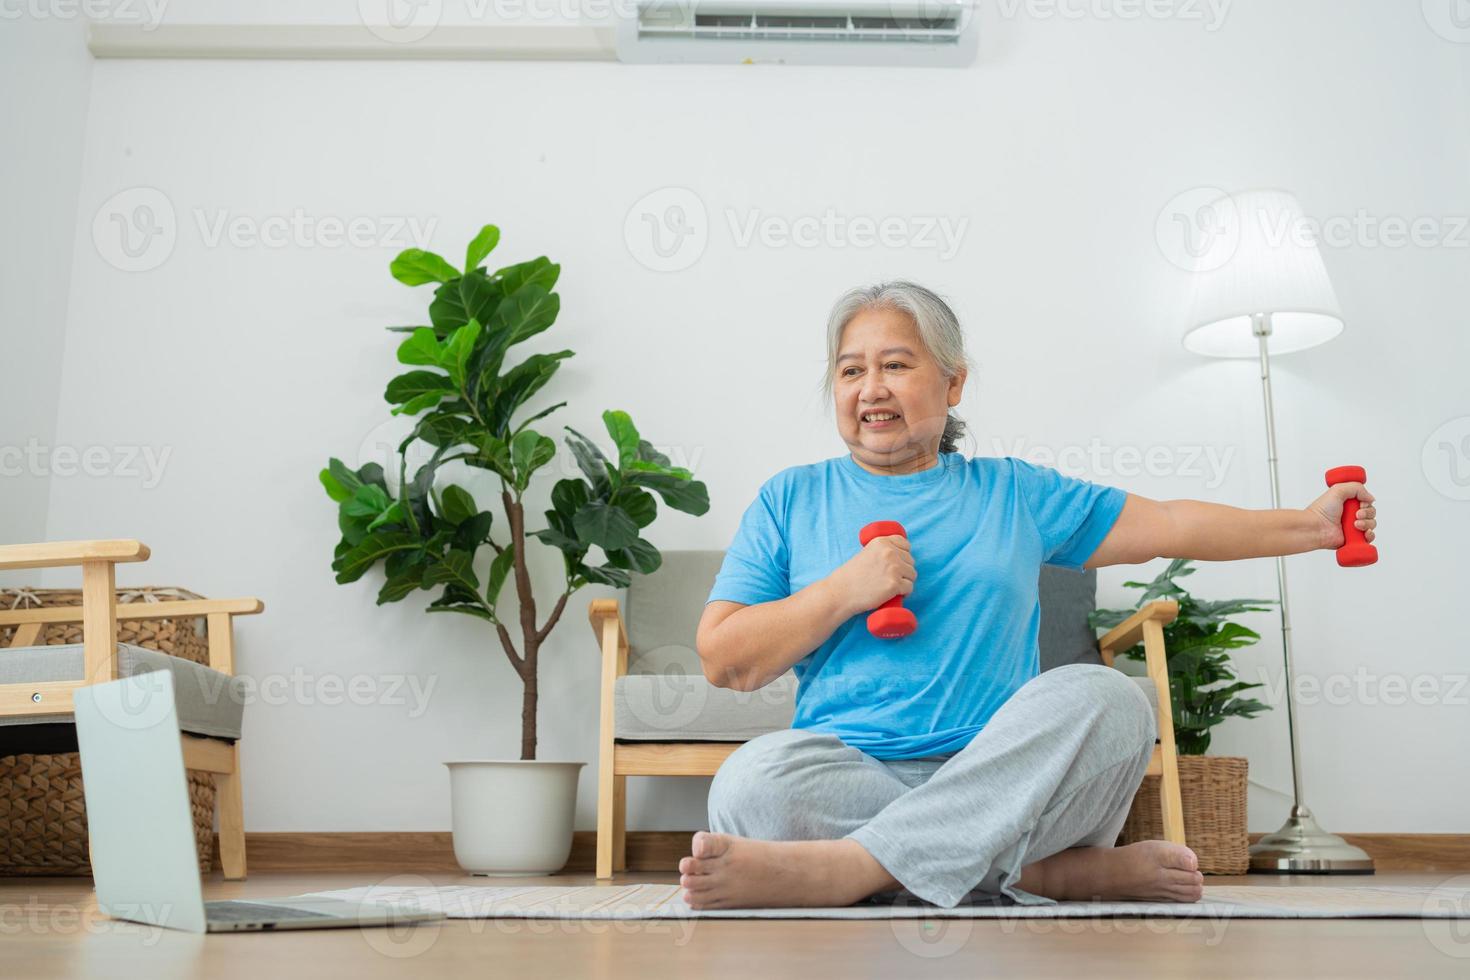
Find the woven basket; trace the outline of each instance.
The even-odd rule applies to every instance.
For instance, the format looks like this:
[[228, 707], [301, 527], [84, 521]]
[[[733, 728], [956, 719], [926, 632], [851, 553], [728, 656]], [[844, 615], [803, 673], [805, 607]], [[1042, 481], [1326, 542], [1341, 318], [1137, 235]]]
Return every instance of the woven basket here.
[[[1182, 755], [1177, 758], [1186, 842], [1198, 857], [1200, 872], [1207, 874], [1245, 874], [1249, 866], [1247, 822], [1247, 759], [1243, 757]], [[1164, 837], [1159, 775], [1145, 776], [1136, 794], [1118, 841], [1120, 845]]]
[[[91, 875], [79, 755], [73, 752], [54, 754], [20, 754], [0, 757], [0, 875]], [[208, 663], [208, 642], [204, 617], [160, 618], [118, 621], [119, 641], [155, 650], [201, 664]], [[200, 871], [207, 874], [211, 867], [215, 788], [212, 773], [189, 769], [187, 776]], [[81, 591], [74, 589], [0, 589], [0, 609], [81, 606]], [[202, 597], [183, 589], [163, 587], [117, 589], [117, 603], [148, 602], [159, 604]], [[81, 623], [46, 625], [35, 643], [53, 645], [83, 642]], [[0, 657], [4, 655], [15, 628], [0, 627]]]

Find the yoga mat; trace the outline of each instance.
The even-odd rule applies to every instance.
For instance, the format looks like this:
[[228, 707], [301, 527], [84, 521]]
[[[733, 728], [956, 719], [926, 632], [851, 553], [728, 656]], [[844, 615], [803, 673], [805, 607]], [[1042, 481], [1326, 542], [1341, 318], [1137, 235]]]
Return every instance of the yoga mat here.
[[443, 912], [449, 918], [660, 919], [673, 918], [870, 919], [913, 918], [1042, 918], [1131, 917], [1316, 919], [1381, 917], [1440, 919], [1470, 918], [1470, 887], [1389, 885], [1385, 886], [1205, 886], [1203, 900], [1195, 903], [1127, 902], [1063, 902], [1051, 905], [1018, 905], [1003, 897], [974, 896], [952, 909], [941, 908], [908, 896], [845, 907], [693, 910], [680, 900], [678, 884], [640, 884], [617, 886], [369, 886], [312, 893], [351, 902], [390, 903]]

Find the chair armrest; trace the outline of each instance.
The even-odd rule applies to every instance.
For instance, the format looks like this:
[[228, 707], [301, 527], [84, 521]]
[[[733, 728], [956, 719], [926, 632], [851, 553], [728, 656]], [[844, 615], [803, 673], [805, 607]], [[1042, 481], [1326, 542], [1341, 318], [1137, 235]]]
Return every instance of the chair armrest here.
[[590, 601], [588, 613], [593, 632], [599, 643], [604, 659], [610, 656], [615, 657], [618, 662], [616, 676], [620, 676], [625, 672], [628, 647], [627, 633], [621, 614], [618, 601], [614, 599], [595, 599]]
[[1099, 641], [1099, 648], [1105, 663], [1111, 664], [1112, 654], [1118, 651], [1128, 649], [1143, 641], [1145, 623], [1156, 622], [1161, 627], [1173, 622], [1179, 612], [1179, 604], [1173, 600], [1157, 600], [1144, 606], [1106, 634]]
[[136, 540], [118, 539], [114, 540], [91, 540], [8, 545], [0, 545], [0, 570], [72, 566], [97, 561], [105, 561], [117, 563], [143, 561], [148, 559], [150, 552], [147, 546]]

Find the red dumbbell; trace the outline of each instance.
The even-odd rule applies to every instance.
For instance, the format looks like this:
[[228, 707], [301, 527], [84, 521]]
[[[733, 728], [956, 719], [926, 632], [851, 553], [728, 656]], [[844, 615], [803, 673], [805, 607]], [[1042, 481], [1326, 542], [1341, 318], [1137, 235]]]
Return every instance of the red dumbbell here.
[[[1341, 520], [1345, 541], [1344, 545], [1336, 550], [1338, 565], [1345, 567], [1359, 567], [1376, 563], [1378, 556], [1376, 547], [1366, 541], [1365, 532], [1355, 526], [1360, 504], [1358, 499], [1349, 499], [1344, 502]], [[1338, 466], [1326, 472], [1326, 483], [1329, 487], [1346, 482], [1367, 482], [1364, 468], [1357, 466]]]
[[[917, 620], [913, 612], [902, 607], [903, 596], [899, 594], [884, 602], [867, 617], [867, 628], [876, 637], [886, 639], [902, 638], [911, 634], [917, 629]], [[897, 521], [874, 521], [860, 530], [860, 546], [865, 547], [874, 538], [894, 535], [907, 538], [905, 528]]]

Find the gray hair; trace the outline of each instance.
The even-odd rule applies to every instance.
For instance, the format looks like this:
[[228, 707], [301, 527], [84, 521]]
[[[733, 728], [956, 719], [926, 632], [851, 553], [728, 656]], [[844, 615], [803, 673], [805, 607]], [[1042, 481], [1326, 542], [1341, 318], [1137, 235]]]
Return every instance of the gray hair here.
[[[824, 397], [831, 403], [838, 351], [843, 331], [850, 321], [861, 312], [880, 309], [894, 310], [906, 314], [914, 323], [924, 346], [937, 362], [946, 379], [954, 377], [962, 368], [967, 370], [972, 366], [965, 352], [963, 332], [956, 315], [947, 303], [934, 292], [913, 282], [896, 280], [850, 290], [838, 299], [829, 314], [827, 334], [827, 367], [823, 384]], [[947, 417], [939, 452], [954, 452], [965, 429], [965, 422], [952, 412]]]

